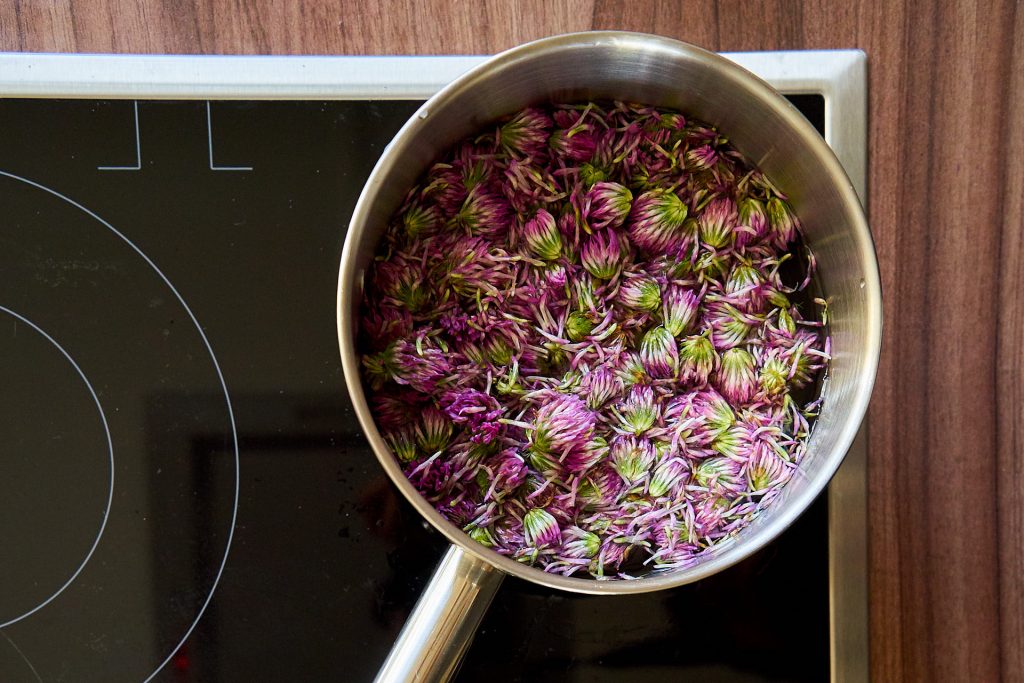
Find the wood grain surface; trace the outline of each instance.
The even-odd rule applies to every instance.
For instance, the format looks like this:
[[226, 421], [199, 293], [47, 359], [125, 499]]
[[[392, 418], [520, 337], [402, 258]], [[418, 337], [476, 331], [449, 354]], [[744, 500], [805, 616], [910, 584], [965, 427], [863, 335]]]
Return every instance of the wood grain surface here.
[[883, 356], [871, 410], [869, 466], [871, 669], [875, 681], [1024, 681], [1024, 221], [1024, 6], [1014, 1], [909, 0], [905, 2], [767, 0], [659, 2], [448, 0], [441, 2], [306, 1], [8, 0], [0, 5], [0, 50], [17, 51], [330, 54], [345, 53], [490, 53], [543, 35], [592, 28], [617, 28], [659, 33], [721, 51], [858, 47], [868, 52], [870, 77], [869, 214], [881, 264], [886, 307]]

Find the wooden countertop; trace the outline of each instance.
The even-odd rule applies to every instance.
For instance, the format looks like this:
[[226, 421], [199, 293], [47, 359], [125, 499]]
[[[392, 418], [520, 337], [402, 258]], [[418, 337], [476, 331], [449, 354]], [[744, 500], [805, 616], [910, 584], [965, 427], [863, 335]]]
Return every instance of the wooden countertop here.
[[871, 672], [876, 680], [1024, 680], [1024, 5], [1013, 0], [873, 2], [866, 0], [637, 2], [457, 0], [423, 2], [195, 0], [189, 3], [107, 0], [14, 0], [0, 6], [0, 51], [334, 54], [343, 53], [490, 53], [548, 34], [595, 28], [616, 28], [657, 33], [727, 51], [858, 47], [868, 52], [870, 77], [869, 214], [880, 259], [885, 299], [884, 350], [870, 415], [869, 487]]

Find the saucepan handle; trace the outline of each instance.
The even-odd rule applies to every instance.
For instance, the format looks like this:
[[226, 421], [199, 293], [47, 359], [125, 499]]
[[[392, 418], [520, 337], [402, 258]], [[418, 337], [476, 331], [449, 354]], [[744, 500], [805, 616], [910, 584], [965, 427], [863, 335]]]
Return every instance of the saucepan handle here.
[[504, 576], [502, 572], [458, 547], [452, 545], [433, 574], [376, 678], [376, 683], [398, 683], [448, 681], [454, 674], [476, 631], [480, 622]]

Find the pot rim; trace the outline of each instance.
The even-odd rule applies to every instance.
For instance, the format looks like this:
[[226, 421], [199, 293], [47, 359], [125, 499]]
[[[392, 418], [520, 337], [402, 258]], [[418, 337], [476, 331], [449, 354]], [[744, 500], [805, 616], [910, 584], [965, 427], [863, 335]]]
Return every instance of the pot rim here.
[[[882, 310], [880, 277], [873, 242], [862, 207], [850, 180], [828, 144], [794, 106], [759, 77], [720, 55], [681, 41], [654, 35], [622, 31], [590, 31], [545, 37], [498, 53], [453, 81], [427, 100], [402, 127], [378, 160], [362, 191], [350, 219], [340, 265], [336, 315], [344, 378], [358, 419], [378, 460], [394, 484], [424, 519], [465, 552], [503, 572], [551, 588], [589, 594], [630, 594], [643, 593], [695, 582], [741, 561], [773, 541], [816, 499], [832, 477], [855, 438], [866, 411], [875, 379], [881, 344]], [[435, 107], [469, 89], [496, 70], [539, 55], [583, 47], [594, 49], [637, 49], [668, 51], [684, 59], [705, 63], [726, 73], [799, 134], [809, 151], [829, 174], [851, 217], [856, 249], [865, 262], [863, 291], [867, 299], [866, 339], [868, 344], [852, 400], [843, 406], [845, 417], [834, 448], [843, 456], [833, 457], [797, 498], [776, 502], [783, 508], [753, 534], [725, 540], [696, 565], [657, 572], [634, 579], [611, 578], [600, 580], [563, 576], [522, 564], [475, 542], [433, 508], [408, 481], [375, 424], [365, 395], [356, 348], [355, 318], [347, 313], [357, 309], [362, 273], [357, 271], [357, 234], [363, 230], [379, 187], [400, 157], [401, 143], [414, 137], [419, 124]]]

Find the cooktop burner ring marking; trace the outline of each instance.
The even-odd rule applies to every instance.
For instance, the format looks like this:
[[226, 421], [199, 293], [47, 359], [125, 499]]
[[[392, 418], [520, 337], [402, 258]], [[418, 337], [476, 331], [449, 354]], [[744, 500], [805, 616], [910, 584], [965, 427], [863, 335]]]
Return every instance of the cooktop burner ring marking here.
[[107, 499], [101, 524], [94, 540], [84, 558], [69, 578], [54, 593], [30, 610], [12, 619], [0, 624], [1, 630], [30, 616], [46, 606], [54, 600], [76, 580], [92, 557], [104, 533], [109, 516], [114, 492], [115, 461], [111, 435], [107, 419], [101, 403], [92, 385], [79, 365], [69, 353], [48, 333], [26, 317], [0, 304], [0, 311], [4, 312], [30, 327], [43, 337], [67, 359], [84, 382], [98, 410], [106, 438], [109, 456], [110, 470]]
[[240, 461], [237, 431], [233, 409], [223, 373], [210, 343], [201, 325], [184, 299], [168, 278], [150, 258], [133, 242], [110, 223], [94, 212], [72, 199], [55, 190], [36, 182], [9, 172], [0, 170], [0, 177], [5, 177], [22, 182], [54, 196], [75, 207], [94, 219], [131, 247], [156, 273], [172, 292], [186, 312], [208, 351], [224, 395], [231, 430], [235, 465], [235, 482], [232, 515], [223, 557], [208, 593], [191, 624], [182, 637], [165, 658], [142, 683], [148, 683], [163, 669], [190, 636], [209, 605], [222, 577], [233, 539], [237, 516], [240, 491]]

